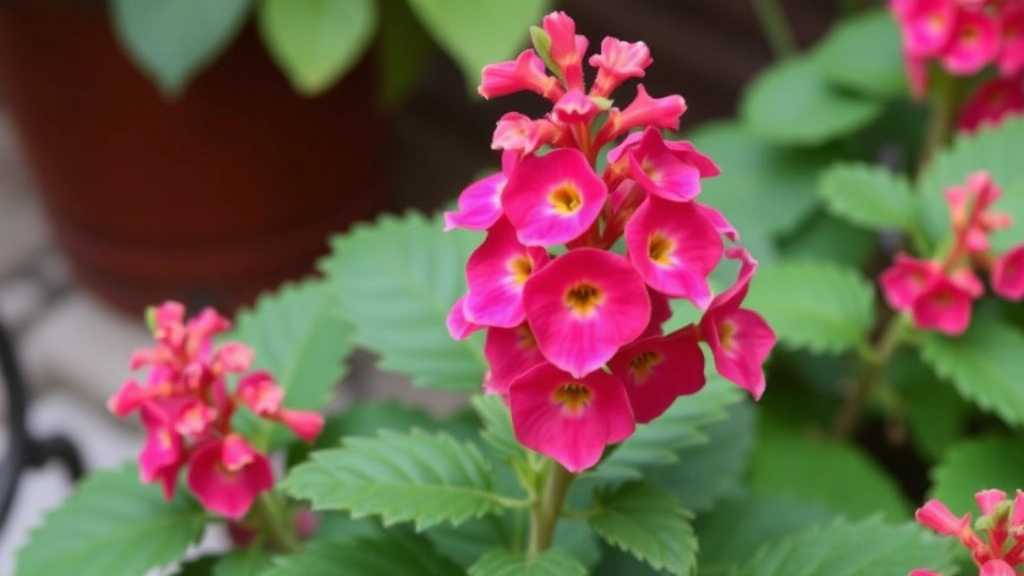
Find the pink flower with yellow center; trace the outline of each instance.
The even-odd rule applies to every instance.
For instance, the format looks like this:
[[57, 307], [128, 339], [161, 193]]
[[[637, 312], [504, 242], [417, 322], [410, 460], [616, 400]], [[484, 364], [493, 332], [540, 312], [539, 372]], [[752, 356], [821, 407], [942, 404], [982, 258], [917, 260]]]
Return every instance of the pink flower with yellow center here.
[[1002, 15], [1002, 47], [998, 59], [1000, 73], [1007, 78], [1016, 78], [1019, 84], [1021, 74], [1024, 70], [1024, 4], [1017, 3], [1004, 7]]
[[953, 74], [966, 76], [975, 74], [994, 61], [999, 53], [1001, 36], [999, 22], [981, 11], [969, 11], [961, 10], [956, 18], [951, 40], [941, 55], [941, 61], [944, 67]]
[[648, 423], [660, 416], [671, 406], [678, 397], [695, 393], [702, 389], [705, 383], [703, 352], [700, 348], [695, 330], [690, 329], [680, 331], [668, 336], [655, 336], [639, 340], [625, 346], [609, 363], [612, 374], [619, 378], [625, 385], [637, 423]]
[[515, 228], [505, 219], [500, 219], [488, 232], [485, 241], [469, 257], [466, 267], [468, 289], [464, 305], [464, 313], [469, 322], [482, 325], [507, 328], [515, 327], [524, 321], [525, 314], [522, 303], [523, 287], [532, 274], [543, 267], [549, 259], [547, 251], [539, 247], [527, 247], [518, 241]]
[[896, 14], [902, 24], [904, 48], [908, 55], [915, 58], [926, 58], [940, 55], [950, 43], [957, 22], [958, 10], [954, 0], [915, 0], [908, 2], [904, 2], [896, 8]]

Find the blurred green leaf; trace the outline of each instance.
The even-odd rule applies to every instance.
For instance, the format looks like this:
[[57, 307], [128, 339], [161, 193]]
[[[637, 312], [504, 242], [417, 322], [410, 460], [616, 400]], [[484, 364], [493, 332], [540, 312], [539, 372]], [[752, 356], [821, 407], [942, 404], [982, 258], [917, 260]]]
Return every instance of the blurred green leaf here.
[[949, 449], [942, 460], [931, 471], [933, 483], [928, 497], [941, 500], [958, 516], [969, 512], [976, 516], [977, 507], [974, 497], [975, 493], [987, 489], [1000, 489], [1011, 495], [1018, 489], [1024, 488], [1024, 461], [1016, 456], [1020, 451], [1021, 439], [994, 435], [964, 441]]
[[818, 213], [810, 218], [803, 227], [782, 240], [780, 250], [782, 257], [789, 261], [798, 260], [830, 260], [834, 263], [860, 269], [876, 251], [876, 235], [826, 213]]
[[910, 434], [910, 439], [920, 455], [934, 461], [940, 459], [949, 447], [960, 439], [966, 431], [967, 421], [972, 412], [971, 406], [964, 401], [947, 382], [941, 381], [934, 372], [925, 365], [917, 352], [908, 349], [894, 358], [886, 373], [886, 379], [900, 400]]
[[438, 553], [424, 536], [401, 530], [392, 529], [374, 537], [360, 537], [340, 540], [336, 542], [320, 542], [308, 547], [302, 554], [286, 555], [277, 557], [272, 568], [260, 574], [260, 576], [368, 576], [372, 575], [461, 576], [465, 573], [460, 567]]
[[528, 555], [522, 552], [514, 552], [506, 550], [494, 550], [486, 554], [470, 567], [467, 576], [586, 576], [587, 572], [586, 568], [567, 552], [557, 548], [553, 548], [534, 555]]
[[918, 223], [916, 206], [907, 178], [882, 168], [861, 164], [834, 164], [826, 169], [821, 176], [819, 189], [829, 212], [852, 223], [869, 229], [878, 230], [893, 228], [906, 231], [916, 230]]
[[383, 108], [388, 109], [399, 106], [416, 86], [435, 52], [433, 43], [405, 0], [388, 0], [380, 4], [381, 16], [380, 31], [376, 40], [376, 54], [379, 72], [378, 90]]
[[869, 95], [884, 97], [901, 97], [909, 94], [901, 41], [901, 31], [889, 9], [879, 8], [866, 11], [837, 23], [815, 47], [813, 57], [821, 72], [829, 81], [842, 88], [853, 90]]
[[197, 73], [213, 62], [236, 36], [249, 14], [250, 0], [111, 0], [110, 5], [115, 30], [120, 41], [132, 59], [159, 87], [165, 95], [178, 96]]
[[508, 460], [523, 459], [526, 454], [526, 450], [516, 439], [512, 425], [510, 412], [508, 407], [500, 397], [495, 395], [475, 395], [471, 400], [471, 404], [483, 423], [482, 437], [496, 452], [502, 458]]
[[272, 556], [267, 552], [259, 548], [247, 548], [232, 551], [221, 557], [213, 568], [212, 576], [252, 576], [260, 574], [272, 565]]

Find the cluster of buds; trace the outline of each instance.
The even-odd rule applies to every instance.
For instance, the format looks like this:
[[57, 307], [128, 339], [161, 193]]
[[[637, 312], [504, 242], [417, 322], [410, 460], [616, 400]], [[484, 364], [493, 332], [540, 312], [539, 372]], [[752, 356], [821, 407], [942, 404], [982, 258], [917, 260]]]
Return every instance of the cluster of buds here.
[[1009, 114], [1024, 112], [1024, 0], [890, 0], [890, 4], [902, 31], [903, 45], [912, 87], [919, 98], [927, 91], [928, 62], [937, 62], [947, 73], [957, 76], [973, 76], [994, 64], [997, 74], [979, 85], [963, 107], [959, 122], [961, 129], [972, 131], [987, 123], [996, 123]]
[[[973, 561], [980, 570], [978, 576], [1017, 576], [1016, 568], [1024, 564], [1024, 492], [1018, 490], [1013, 501], [1009, 501], [1003, 491], [991, 489], [978, 492], [975, 497], [982, 516], [971, 526], [971, 513], [959, 518], [951, 512], [946, 505], [937, 500], [930, 500], [917, 510], [915, 516], [919, 523], [941, 535], [955, 537], [970, 553]], [[939, 573], [926, 569], [917, 569], [910, 572], [910, 576], [943, 576]]]
[[961, 335], [970, 324], [973, 301], [984, 295], [984, 286], [975, 273], [975, 269], [989, 270], [991, 289], [1002, 298], [1014, 301], [1024, 300], [1024, 245], [1019, 245], [997, 256], [992, 251], [989, 235], [992, 231], [1007, 228], [1011, 223], [1010, 215], [989, 209], [1002, 193], [986, 171], [968, 176], [965, 186], [954, 186], [947, 189], [945, 197], [950, 208], [953, 243], [942, 257], [931, 259], [919, 259], [901, 253], [897, 255], [895, 263], [882, 273], [880, 280], [885, 299], [893, 309], [909, 314], [918, 328], [937, 331], [950, 335]]
[[[445, 213], [447, 227], [487, 231], [485, 239], [466, 265], [467, 293], [454, 304], [447, 323], [454, 339], [486, 328], [485, 353], [490, 366], [483, 388], [507, 400], [518, 441], [576, 472], [595, 466], [607, 445], [624, 441], [636, 427], [660, 416], [678, 397], [698, 392], [706, 382], [700, 341], [708, 343], [719, 373], [759, 397], [765, 388], [762, 365], [775, 342], [775, 334], [759, 315], [741, 307], [757, 262], [740, 246], [725, 247], [723, 236], [735, 243], [738, 233], [720, 213], [696, 201], [703, 178], [718, 175], [718, 167], [686, 141], [665, 141], [660, 129], [676, 129], [686, 107], [682, 96], [652, 98], [640, 84], [630, 105], [618, 109], [608, 98], [626, 79], [642, 77], [652, 61], [646, 45], [605, 38], [598, 53], [589, 57], [597, 75], [588, 92], [585, 88], [583, 62], [588, 43], [567, 15], [557, 12], [543, 18], [543, 28], [533, 28], [534, 47], [512, 61], [484, 67], [480, 93], [488, 99], [527, 89], [551, 100], [554, 109], [540, 120], [509, 112], [498, 122], [491, 147], [502, 152], [502, 171], [470, 185], [460, 196], [457, 211]], [[685, 299], [704, 312], [700, 321], [665, 335], [662, 325], [672, 316], [669, 298]], [[725, 257], [739, 262], [736, 284], [715, 296], [706, 279]], [[601, 154], [608, 162], [600, 173], [596, 167]]]
[[[157, 346], [133, 352], [130, 362], [131, 369], [148, 368], [142, 383], [130, 378], [108, 402], [108, 409], [120, 418], [138, 411], [147, 433], [147, 440], [139, 455], [140, 475], [144, 483], [160, 482], [166, 499], [173, 498], [181, 469], [188, 465], [187, 485], [196, 498], [210, 511], [235, 520], [244, 516], [258, 495], [273, 486], [273, 473], [269, 459], [233, 428], [232, 419], [239, 407], [244, 407], [258, 417], [283, 424], [304, 441], [310, 442], [322, 431], [323, 419], [319, 413], [291, 410], [282, 407], [283, 391], [267, 371], [250, 371], [255, 354], [244, 344], [233, 342], [214, 347], [213, 337], [228, 330], [231, 323], [211, 309], [206, 309], [186, 322], [184, 305], [169, 301], [150, 310], [149, 318]], [[241, 376], [233, 392], [228, 388], [227, 375]]]

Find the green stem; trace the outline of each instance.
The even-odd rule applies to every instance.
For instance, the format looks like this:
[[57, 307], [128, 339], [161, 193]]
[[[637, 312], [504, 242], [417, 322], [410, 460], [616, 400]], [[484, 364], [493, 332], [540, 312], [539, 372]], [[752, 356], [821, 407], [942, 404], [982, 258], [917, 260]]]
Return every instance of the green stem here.
[[909, 324], [907, 315], [899, 314], [890, 318], [876, 344], [865, 352], [863, 356], [862, 375], [852, 393], [841, 406], [834, 421], [832, 433], [835, 438], [846, 439], [852, 435], [866, 405], [876, 394], [892, 357], [903, 341]]
[[777, 58], [784, 58], [795, 54], [797, 50], [797, 45], [795, 37], [784, 12], [778, 0], [751, 0], [752, 6], [767, 40], [772, 50]]
[[261, 533], [265, 536], [273, 548], [288, 553], [299, 553], [302, 549], [302, 545], [295, 531], [293, 522], [281, 512], [279, 504], [270, 492], [263, 492], [254, 503], [252, 512], [260, 528]]
[[575, 476], [560, 464], [553, 461], [551, 468], [548, 474], [543, 492], [531, 511], [530, 537], [528, 547], [528, 552], [531, 556], [548, 549], [552, 543], [556, 526], [561, 515], [565, 497]]
[[933, 86], [928, 124], [916, 174], [919, 177], [937, 152], [950, 143], [955, 132], [956, 122], [963, 90], [963, 80], [940, 70], [934, 73]]

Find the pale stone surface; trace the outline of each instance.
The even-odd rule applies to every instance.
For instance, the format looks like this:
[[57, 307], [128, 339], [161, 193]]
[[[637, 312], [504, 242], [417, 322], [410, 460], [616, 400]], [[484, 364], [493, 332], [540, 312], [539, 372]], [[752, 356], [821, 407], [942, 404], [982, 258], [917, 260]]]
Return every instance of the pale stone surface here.
[[26, 329], [39, 315], [44, 309], [46, 298], [46, 289], [41, 282], [29, 277], [18, 277], [5, 282], [0, 282], [0, 317], [7, 328], [16, 334]]

